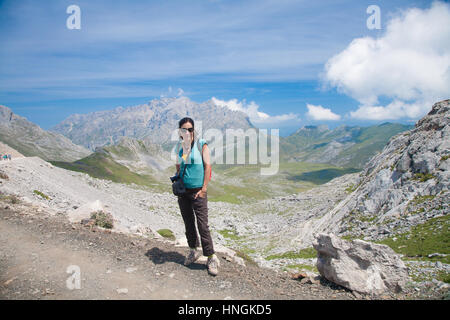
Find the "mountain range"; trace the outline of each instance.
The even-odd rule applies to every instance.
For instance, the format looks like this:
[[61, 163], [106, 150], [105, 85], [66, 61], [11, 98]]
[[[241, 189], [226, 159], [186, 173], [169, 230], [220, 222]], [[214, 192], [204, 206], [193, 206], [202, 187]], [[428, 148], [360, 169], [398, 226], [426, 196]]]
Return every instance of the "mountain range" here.
[[[171, 135], [175, 133], [180, 119], [185, 116], [193, 117], [199, 133], [211, 128], [217, 129], [223, 133], [228, 128], [247, 130], [254, 127], [245, 113], [216, 105], [211, 100], [201, 103], [196, 103], [185, 97], [154, 99], [147, 104], [126, 108], [120, 107], [107, 111], [72, 115], [48, 131], [13, 113], [9, 108], [2, 106], [0, 110], [0, 140], [26, 156], [38, 156], [64, 168], [86, 172], [94, 176], [114, 181], [133, 182], [146, 185], [158, 181], [166, 185], [167, 175], [171, 173], [174, 161], [170, 154], [176, 142], [171, 140]], [[280, 146], [280, 171], [277, 177], [287, 190], [294, 192], [303, 190], [306, 186], [298, 187], [301, 183], [324, 183], [337, 176], [362, 168], [367, 161], [382, 148], [391, 137], [412, 127], [401, 124], [385, 123], [380, 125], [367, 127], [351, 126], [341, 126], [331, 130], [326, 126], [304, 126], [289, 136], [279, 138]], [[253, 190], [250, 182], [260, 177], [259, 172], [245, 164], [242, 168], [230, 168], [226, 165], [214, 164], [214, 174], [224, 173], [220, 179], [225, 185], [232, 182], [226, 177], [230, 175], [235, 179], [245, 179], [238, 183], [247, 190]], [[302, 164], [307, 162], [324, 165], [317, 167]], [[280, 194], [281, 190], [266, 190], [267, 195], [273, 192]], [[236, 197], [244, 191], [239, 189], [235, 193]], [[218, 195], [225, 190], [217, 189]], [[211, 154], [213, 159], [217, 155]]]
[[73, 114], [49, 130], [64, 135], [75, 143], [94, 151], [96, 147], [116, 144], [122, 136], [141, 140], [146, 139], [153, 143], [165, 146], [165, 151], [175, 144], [171, 141], [172, 134], [176, 134], [175, 130], [178, 126], [178, 121], [186, 116], [194, 119], [196, 131], [203, 131], [212, 128], [222, 131], [229, 128], [241, 128], [245, 130], [253, 127], [247, 115], [240, 111], [235, 111], [226, 107], [218, 106], [211, 100], [201, 103], [197, 103], [185, 97], [165, 98], [151, 100], [148, 104], [139, 105], [125, 108], [119, 107], [111, 110], [94, 112], [86, 114]]
[[392, 136], [410, 129], [414, 126], [395, 123], [383, 123], [383, 124], [366, 127], [343, 125], [331, 130], [326, 125], [314, 126], [304, 126], [289, 136], [280, 138], [280, 153], [281, 161], [297, 161], [319, 163], [328, 163], [336, 166], [340, 166], [358, 168], [362, 168], [370, 158], [382, 149]]
[[[188, 116], [194, 119], [196, 129], [203, 132], [212, 128], [217, 129], [223, 133], [230, 128], [247, 130], [254, 127], [245, 113], [217, 105], [211, 100], [200, 103], [195, 102], [186, 97], [177, 98], [163, 98], [159, 100], [155, 99], [146, 104], [124, 108], [120, 107], [111, 110], [94, 112], [86, 114], [74, 114], [49, 130], [65, 136], [75, 143], [83, 146], [93, 151], [98, 147], [117, 144], [122, 137], [132, 138], [154, 144], [161, 145], [164, 151], [170, 151], [175, 144], [171, 139], [181, 118]], [[412, 126], [392, 123], [385, 123], [380, 125], [365, 127], [344, 125], [331, 130], [326, 125], [316, 126], [304, 126], [292, 134], [286, 137], [280, 137], [280, 161], [300, 162], [327, 163], [331, 165], [345, 167], [362, 168], [367, 161], [383, 147], [392, 136], [401, 132], [412, 128]]]

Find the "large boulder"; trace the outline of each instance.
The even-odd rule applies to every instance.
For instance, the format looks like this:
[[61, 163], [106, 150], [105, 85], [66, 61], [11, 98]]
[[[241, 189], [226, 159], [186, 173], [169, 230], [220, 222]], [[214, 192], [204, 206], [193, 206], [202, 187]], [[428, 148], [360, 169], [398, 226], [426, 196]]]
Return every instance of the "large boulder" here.
[[379, 295], [385, 292], [392, 292], [397, 293], [403, 291], [407, 280], [409, 279], [407, 268], [399, 256], [392, 249], [385, 245], [375, 244], [360, 240], [346, 241], [332, 234], [325, 234], [321, 233], [316, 236], [313, 246], [318, 251], [317, 267], [321, 275], [330, 281], [357, 292], [364, 294]]

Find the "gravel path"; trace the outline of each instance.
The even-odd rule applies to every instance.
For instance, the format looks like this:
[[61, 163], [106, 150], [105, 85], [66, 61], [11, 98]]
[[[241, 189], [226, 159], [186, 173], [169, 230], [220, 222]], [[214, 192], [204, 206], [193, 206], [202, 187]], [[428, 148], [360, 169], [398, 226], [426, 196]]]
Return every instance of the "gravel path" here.
[[[0, 299], [355, 299], [352, 293], [345, 289], [323, 280], [316, 284], [306, 284], [292, 279], [289, 275], [251, 265], [243, 266], [227, 261], [223, 255], [218, 254], [221, 261], [220, 274], [215, 277], [208, 275], [205, 263], [195, 263], [189, 267], [182, 266], [186, 249], [177, 247], [166, 241], [107, 231], [103, 229], [70, 223], [64, 215], [53, 215], [40, 211], [37, 207], [22, 202], [15, 204], [2, 200], [0, 207]], [[68, 289], [66, 281], [72, 275], [66, 272], [70, 266], [76, 266], [80, 272], [80, 289]]]

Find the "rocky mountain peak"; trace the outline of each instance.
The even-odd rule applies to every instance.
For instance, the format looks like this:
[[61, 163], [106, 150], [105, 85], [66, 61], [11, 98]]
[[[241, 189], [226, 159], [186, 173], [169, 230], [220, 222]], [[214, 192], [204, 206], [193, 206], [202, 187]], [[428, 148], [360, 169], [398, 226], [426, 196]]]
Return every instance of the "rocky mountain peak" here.
[[27, 119], [16, 114], [8, 107], [3, 105], [0, 105], [0, 124], [9, 125], [13, 122], [28, 122]]
[[125, 136], [141, 140], [145, 139], [161, 145], [170, 144], [173, 131], [178, 127], [178, 121], [187, 116], [193, 118], [196, 124], [196, 128], [202, 127], [202, 131], [211, 128], [222, 130], [228, 128], [248, 128], [253, 127], [245, 113], [216, 106], [210, 102], [197, 103], [186, 97], [167, 97], [152, 100], [147, 104], [133, 106], [124, 108], [120, 107], [111, 110], [95, 112], [81, 115], [73, 115], [51, 129], [64, 135], [76, 143], [83, 145], [92, 150], [99, 146], [112, 145], [117, 143], [121, 137]]
[[13, 115], [13, 113], [11, 109], [3, 105], [0, 105], [0, 122], [2, 123], [6, 121], [11, 121], [11, 119]]
[[430, 130], [440, 130], [444, 128], [448, 124], [450, 115], [450, 99], [447, 99], [434, 104], [430, 112], [424, 117], [417, 122], [414, 131], [419, 130], [429, 131]]

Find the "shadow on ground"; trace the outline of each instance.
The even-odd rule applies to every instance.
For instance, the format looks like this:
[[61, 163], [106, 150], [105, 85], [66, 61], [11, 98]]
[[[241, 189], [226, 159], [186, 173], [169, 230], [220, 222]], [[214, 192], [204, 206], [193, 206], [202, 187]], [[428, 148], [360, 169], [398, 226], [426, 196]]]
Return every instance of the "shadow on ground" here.
[[[184, 256], [178, 252], [174, 251], [164, 251], [159, 248], [155, 247], [146, 252], [145, 255], [155, 264], [163, 264], [169, 262], [177, 263], [184, 266], [185, 255]], [[193, 263], [185, 268], [193, 270], [197, 270], [206, 269], [206, 265], [201, 263]]]
[[287, 177], [287, 179], [296, 182], [300, 181], [304, 181], [311, 182], [315, 184], [323, 184], [328, 182], [337, 177], [341, 176], [345, 174], [359, 172], [361, 169], [351, 168], [331, 168], [329, 169], [325, 169], [308, 172], [305, 172], [299, 175], [292, 175]]

